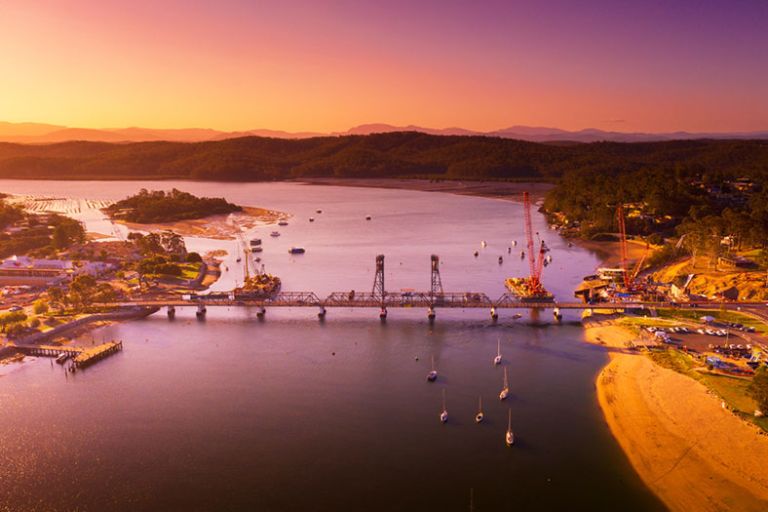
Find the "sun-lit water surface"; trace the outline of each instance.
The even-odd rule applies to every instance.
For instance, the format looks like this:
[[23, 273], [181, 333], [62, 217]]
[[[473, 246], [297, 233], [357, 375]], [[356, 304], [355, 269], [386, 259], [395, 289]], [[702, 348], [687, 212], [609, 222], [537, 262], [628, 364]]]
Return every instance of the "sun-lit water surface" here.
[[[181, 309], [172, 323], [161, 314], [95, 331], [94, 339], [122, 338], [126, 350], [72, 377], [44, 358], [0, 377], [0, 510], [468, 510], [472, 490], [476, 510], [650, 510], [662, 507], [640, 483], [604, 423], [594, 395], [594, 377], [607, 358], [603, 351], [582, 342], [582, 332], [569, 313], [563, 325], [549, 325], [550, 317], [514, 319], [506, 310], [493, 326], [486, 311], [439, 311], [436, 324], [430, 327], [422, 310], [391, 310], [387, 324], [379, 323], [376, 310], [329, 310], [326, 322], [318, 322], [312, 309], [270, 309], [264, 322], [257, 321], [254, 309], [210, 309], [207, 321], [197, 322], [191, 309]], [[518, 252], [523, 244], [521, 205], [506, 201], [409, 191], [306, 186], [295, 184], [230, 184], [182, 182], [44, 182], [0, 181], [0, 191], [115, 200], [143, 188], [178, 188], [199, 194], [223, 196], [239, 204], [268, 207], [294, 214], [288, 227], [267, 226], [251, 234], [265, 239], [264, 265], [284, 279], [283, 290], [311, 290], [322, 296], [336, 290], [371, 289], [375, 254], [386, 253], [387, 289], [429, 288], [429, 254], [440, 254], [446, 291], [483, 291], [493, 299], [503, 293], [503, 278], [528, 271]], [[568, 246], [535, 215], [535, 228], [552, 248], [553, 262], [544, 272], [545, 286], [566, 299], [580, 277], [598, 265], [593, 255]], [[234, 261], [237, 242], [187, 240], [192, 249], [230, 247], [229, 270], [218, 287], [225, 290], [243, 276]], [[501, 404], [497, 397], [502, 381], [502, 368], [491, 365], [498, 338], [510, 377], [512, 398]], [[509, 406], [517, 439], [513, 449], [503, 445]], [[448, 424], [439, 423], [442, 388], [447, 390]], [[425, 382], [432, 355], [441, 375], [435, 384]], [[483, 397], [486, 422], [474, 424], [478, 395]], [[305, 256], [291, 256], [286, 251], [292, 244], [307, 247]], [[95, 215], [88, 219], [90, 229], [104, 221]], [[278, 240], [266, 236], [273, 228], [282, 231]], [[513, 239], [519, 242], [510, 255], [506, 252]]]

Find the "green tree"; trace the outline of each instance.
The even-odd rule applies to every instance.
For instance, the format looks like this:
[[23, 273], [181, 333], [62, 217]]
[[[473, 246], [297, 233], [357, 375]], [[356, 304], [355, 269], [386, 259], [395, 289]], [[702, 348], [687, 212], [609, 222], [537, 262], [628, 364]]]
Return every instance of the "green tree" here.
[[757, 403], [760, 410], [765, 413], [768, 413], [768, 367], [763, 366], [757, 370], [750, 385], [749, 390], [750, 395], [754, 398]]
[[48, 303], [42, 299], [37, 299], [33, 304], [33, 312], [37, 315], [45, 314], [49, 309]]

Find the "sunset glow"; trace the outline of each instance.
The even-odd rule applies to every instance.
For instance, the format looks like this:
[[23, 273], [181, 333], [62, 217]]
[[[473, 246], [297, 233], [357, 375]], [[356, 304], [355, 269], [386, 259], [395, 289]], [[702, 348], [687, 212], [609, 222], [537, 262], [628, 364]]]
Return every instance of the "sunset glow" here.
[[360, 2], [356, 1], [182, 1], [12, 0], [0, 3], [0, 121], [33, 121], [92, 128], [135, 126], [163, 128], [201, 127], [231, 130], [266, 128], [294, 131], [335, 131], [368, 122], [491, 130], [517, 124], [626, 131], [748, 131], [768, 128], [768, 65], [757, 66], [768, 54], [768, 3], [761, 0], [653, 2], [487, 1]]

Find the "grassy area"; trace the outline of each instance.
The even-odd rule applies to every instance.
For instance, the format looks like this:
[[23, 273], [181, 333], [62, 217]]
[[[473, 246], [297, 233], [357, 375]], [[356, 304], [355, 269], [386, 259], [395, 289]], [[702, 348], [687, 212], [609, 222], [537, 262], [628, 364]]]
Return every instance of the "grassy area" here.
[[200, 268], [200, 263], [183, 263], [178, 265], [183, 273], [179, 276], [183, 279], [193, 280], [197, 278], [199, 274]]
[[651, 351], [648, 356], [657, 364], [661, 366], [672, 370], [698, 379], [694, 370], [696, 363], [691, 357], [684, 353], [673, 349], [669, 349], [661, 351]]
[[768, 418], [754, 418], [754, 412], [757, 407], [755, 402], [749, 395], [748, 390], [751, 380], [747, 378], [723, 375], [704, 371], [704, 366], [686, 353], [670, 348], [665, 350], [649, 352], [649, 357], [658, 365], [688, 376], [700, 382], [724, 401], [733, 411], [746, 420], [754, 423], [764, 430], [768, 432]]

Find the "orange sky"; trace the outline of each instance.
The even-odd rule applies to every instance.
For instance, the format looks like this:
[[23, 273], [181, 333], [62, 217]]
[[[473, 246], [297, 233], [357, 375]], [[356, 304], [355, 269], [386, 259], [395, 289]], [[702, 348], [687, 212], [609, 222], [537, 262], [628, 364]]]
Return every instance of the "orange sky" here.
[[228, 130], [267, 128], [295, 131], [334, 131], [369, 122], [490, 130], [518, 124], [577, 129], [591, 127], [621, 131], [727, 131], [768, 129], [766, 3], [743, 1], [744, 12], [708, 9], [689, 1], [669, 11], [662, 4], [635, 12], [618, 2], [598, 0], [572, 11], [564, 0], [538, 3], [507, 1], [467, 2], [447, 0], [441, 2], [289, 1], [229, 0], [211, 3], [189, 0], [114, 2], [87, 0], [8, 0], [0, 4], [0, 120], [45, 122], [82, 127], [146, 126], [160, 128], [207, 127]]

